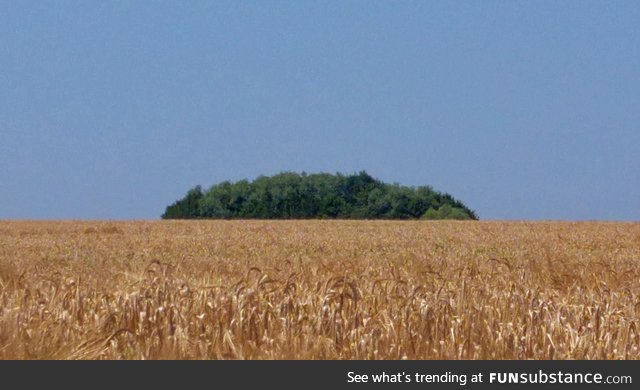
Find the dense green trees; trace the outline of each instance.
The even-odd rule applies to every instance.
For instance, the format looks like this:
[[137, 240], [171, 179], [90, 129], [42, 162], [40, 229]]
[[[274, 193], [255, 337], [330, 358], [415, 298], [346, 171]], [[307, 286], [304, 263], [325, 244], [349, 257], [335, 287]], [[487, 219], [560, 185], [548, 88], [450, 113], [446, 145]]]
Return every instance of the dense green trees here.
[[223, 182], [215, 185], [205, 192], [198, 186], [188, 191], [185, 197], [168, 206], [161, 218], [168, 219], [209, 218], [222, 219], [292, 219], [315, 218], [372, 219], [477, 219], [475, 213], [450, 195], [438, 192], [427, 186], [411, 187], [383, 183], [364, 172], [351, 175], [321, 173], [308, 175], [289, 172], [281, 173], [270, 177], [262, 176], [251, 182], [244, 180], [233, 183]]

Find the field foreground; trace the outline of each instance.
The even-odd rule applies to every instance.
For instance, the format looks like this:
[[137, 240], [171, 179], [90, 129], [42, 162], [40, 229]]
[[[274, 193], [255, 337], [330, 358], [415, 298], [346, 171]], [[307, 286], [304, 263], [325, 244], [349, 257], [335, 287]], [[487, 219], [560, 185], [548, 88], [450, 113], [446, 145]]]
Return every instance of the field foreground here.
[[0, 359], [485, 359], [640, 359], [640, 224], [622, 223], [321, 221], [161, 221], [155, 222], [0, 222]]

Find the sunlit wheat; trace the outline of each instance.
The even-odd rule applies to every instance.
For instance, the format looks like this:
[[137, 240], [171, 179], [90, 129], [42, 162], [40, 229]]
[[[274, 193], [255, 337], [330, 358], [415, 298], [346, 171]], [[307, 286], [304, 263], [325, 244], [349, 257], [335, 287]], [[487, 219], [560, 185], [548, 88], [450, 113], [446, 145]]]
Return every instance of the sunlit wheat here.
[[625, 223], [314, 221], [166, 221], [154, 222], [0, 222], [0, 359], [504, 359], [640, 359], [640, 224]]

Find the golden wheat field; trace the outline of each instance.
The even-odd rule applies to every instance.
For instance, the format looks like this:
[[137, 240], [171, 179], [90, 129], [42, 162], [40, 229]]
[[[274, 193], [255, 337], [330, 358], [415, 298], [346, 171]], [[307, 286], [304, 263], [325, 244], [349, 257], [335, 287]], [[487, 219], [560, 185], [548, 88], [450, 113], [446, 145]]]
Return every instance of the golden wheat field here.
[[165, 221], [143, 222], [21, 222], [0, 222], [0, 359], [640, 359], [640, 223], [319, 221]]

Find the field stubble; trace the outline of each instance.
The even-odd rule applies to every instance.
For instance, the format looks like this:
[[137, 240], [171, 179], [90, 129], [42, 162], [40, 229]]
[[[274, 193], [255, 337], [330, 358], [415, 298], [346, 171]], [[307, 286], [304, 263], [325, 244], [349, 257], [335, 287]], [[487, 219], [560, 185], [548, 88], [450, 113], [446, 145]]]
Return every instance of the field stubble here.
[[503, 359], [640, 359], [640, 224], [622, 223], [316, 221], [170, 221], [148, 222], [17, 222], [0, 222], [0, 359]]

